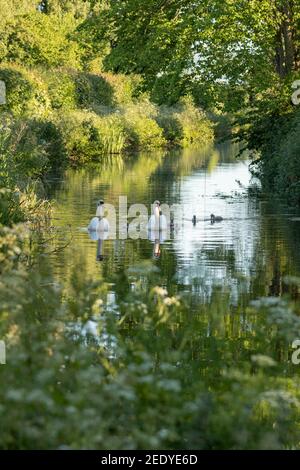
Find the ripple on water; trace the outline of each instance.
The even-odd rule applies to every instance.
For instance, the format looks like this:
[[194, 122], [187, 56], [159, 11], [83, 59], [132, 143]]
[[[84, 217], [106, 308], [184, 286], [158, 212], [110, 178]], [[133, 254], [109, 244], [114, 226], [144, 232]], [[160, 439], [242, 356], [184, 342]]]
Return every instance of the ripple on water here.
[[[56, 231], [55, 246], [58, 250], [50, 253], [49, 258], [58, 281], [65, 282], [69, 279], [73, 269], [81, 270], [84, 263], [87, 276], [112, 282], [116, 273], [146, 260], [158, 266], [166, 284], [193, 289], [199, 284], [204, 288], [193, 290], [194, 294], [206, 300], [210, 298], [215, 286], [231, 292], [231, 302], [236, 303], [238, 297], [246, 291], [252, 296], [261, 295], [263, 285], [268, 286], [277, 268], [284, 274], [300, 274], [300, 250], [298, 232], [299, 214], [284, 208], [281, 213], [277, 203], [250, 199], [245, 191], [251, 179], [247, 161], [232, 160], [233, 149], [228, 146], [224, 149], [215, 149], [219, 156], [219, 165], [210, 165], [210, 154], [197, 151], [191, 152], [189, 158], [178, 153], [159, 158], [155, 155], [146, 157], [142, 155], [127, 161], [121, 168], [99, 166], [99, 171], [94, 168], [80, 171], [68, 170], [60, 186], [56, 180], [53, 195], [55, 202], [52, 222]], [[90, 218], [94, 216], [96, 202], [101, 196], [106, 202], [117, 204], [120, 195], [127, 195], [128, 204], [141, 203], [148, 207], [156, 199], [169, 204], [180, 204], [183, 209], [183, 219], [180, 223], [175, 237], [160, 244], [160, 257], [154, 256], [157, 245], [150, 240], [105, 240], [101, 247], [104, 261], [96, 262], [99, 247], [96, 241], [91, 240], [86, 230]], [[224, 217], [221, 223], [210, 224], [210, 213]], [[191, 222], [193, 215], [197, 216], [198, 222], [195, 227]]]

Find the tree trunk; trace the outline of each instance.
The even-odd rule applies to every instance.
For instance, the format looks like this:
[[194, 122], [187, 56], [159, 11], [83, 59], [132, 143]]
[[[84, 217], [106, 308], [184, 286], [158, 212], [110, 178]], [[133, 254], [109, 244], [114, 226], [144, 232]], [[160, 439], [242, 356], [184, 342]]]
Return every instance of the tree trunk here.
[[297, 29], [293, 12], [294, 0], [284, 0], [278, 8], [279, 13], [283, 16], [281, 23], [278, 28], [276, 36], [275, 59], [275, 68], [280, 77], [283, 78], [299, 68], [299, 63], [298, 52], [296, 47]]

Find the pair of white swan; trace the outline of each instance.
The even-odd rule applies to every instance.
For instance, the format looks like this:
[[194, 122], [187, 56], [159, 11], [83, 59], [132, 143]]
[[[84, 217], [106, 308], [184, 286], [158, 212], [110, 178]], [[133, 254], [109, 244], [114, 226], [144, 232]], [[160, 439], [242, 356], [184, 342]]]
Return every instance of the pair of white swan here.
[[[148, 230], [152, 232], [160, 232], [168, 230], [168, 224], [166, 216], [161, 213], [160, 206], [160, 202], [156, 200], [153, 205], [153, 213], [149, 219], [148, 224]], [[110, 228], [108, 220], [104, 216], [104, 201], [100, 200], [97, 205], [96, 216], [92, 218], [88, 227], [88, 232], [108, 232]]]

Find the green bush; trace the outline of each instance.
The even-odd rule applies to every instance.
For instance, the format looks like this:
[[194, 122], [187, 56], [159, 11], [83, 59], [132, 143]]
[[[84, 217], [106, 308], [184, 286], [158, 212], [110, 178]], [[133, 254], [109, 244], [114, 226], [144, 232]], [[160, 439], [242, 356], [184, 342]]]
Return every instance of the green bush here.
[[102, 107], [108, 107], [112, 108], [115, 104], [113, 90], [111, 86], [106, 79], [99, 75], [87, 73], [80, 73], [74, 72], [73, 75], [76, 86], [77, 105], [82, 108], [96, 109], [96, 110]]
[[[61, 164], [58, 144], [59, 140], [59, 136], [54, 131], [51, 123], [47, 123], [36, 120], [29, 121], [25, 120], [14, 121], [11, 117], [7, 117], [1, 121], [0, 132], [0, 223], [10, 226], [15, 223], [26, 221], [30, 221], [34, 223], [39, 223], [44, 217], [47, 212], [46, 203], [37, 196], [38, 189], [41, 188], [41, 178], [55, 165]], [[51, 148], [55, 140], [56, 151]], [[53, 136], [50, 132], [54, 132]]]
[[[275, 194], [291, 204], [300, 206], [300, 174], [299, 155], [300, 141], [299, 137], [300, 127], [300, 115], [299, 111], [288, 107], [276, 108], [280, 103], [273, 103], [273, 107], [264, 113], [254, 122], [246, 133], [249, 136], [248, 141], [248, 148], [252, 149], [253, 160], [252, 169], [253, 173], [261, 179], [263, 190]], [[261, 105], [265, 103], [264, 100]], [[268, 103], [265, 104], [266, 108]]]
[[183, 97], [174, 107], [160, 106], [157, 121], [164, 130], [164, 135], [167, 140], [172, 143], [183, 146], [198, 145], [203, 145], [211, 143], [213, 141], [214, 135], [212, 125], [202, 110], [196, 107], [190, 97]]
[[101, 155], [108, 154], [121, 153], [126, 147], [126, 134], [122, 119], [117, 115], [110, 115], [103, 117], [98, 117], [95, 113], [87, 111], [74, 111], [63, 115], [61, 119], [56, 123], [63, 136], [65, 148], [71, 160], [78, 162], [88, 161], [98, 159]]
[[126, 151], [147, 150], [166, 146], [168, 143], [185, 146], [208, 143], [213, 139], [212, 128], [204, 114], [194, 106], [189, 99], [185, 99], [172, 108], [164, 107], [159, 108], [150, 102], [147, 96], [138, 95], [139, 77], [128, 77], [105, 74], [100, 75], [80, 72], [73, 69], [58, 69], [54, 70], [38, 69], [29, 69], [16, 65], [3, 65], [0, 69], [0, 79], [5, 81], [7, 89], [7, 104], [1, 108], [3, 112], [9, 111], [16, 116], [26, 117], [38, 144], [44, 145], [46, 154], [51, 166], [62, 163], [67, 152], [71, 160], [81, 162], [96, 159], [99, 155], [121, 153]]
[[300, 148], [300, 114], [298, 111], [290, 123], [290, 129], [286, 137], [282, 141], [278, 150], [278, 154], [276, 151], [276, 161], [277, 173], [274, 179], [274, 185], [284, 196], [288, 200], [293, 204], [300, 205], [300, 160], [299, 156]]
[[129, 135], [129, 147], [133, 149], [148, 149], [161, 147], [167, 144], [163, 135], [163, 131], [156, 122], [157, 110], [155, 106], [145, 97], [134, 103], [125, 106], [120, 109], [124, 117]]
[[181, 125], [183, 134], [182, 143], [184, 146], [201, 144], [201, 145], [209, 143], [213, 141], [213, 133], [212, 126], [210, 122], [207, 118], [204, 113], [201, 109], [195, 107], [191, 98], [189, 97], [183, 97], [179, 102], [179, 110], [175, 114], [176, 117]]
[[105, 72], [107, 73], [102, 72], [101, 76], [110, 86], [113, 91], [114, 95], [114, 101], [116, 105], [120, 106], [130, 104], [137, 98], [140, 96], [141, 92], [142, 82], [142, 78], [137, 75], [132, 75], [116, 74]]
[[66, 66], [75, 67], [80, 65], [79, 45], [70, 38], [71, 34], [75, 30], [77, 23], [72, 14], [56, 15], [47, 15], [35, 10], [29, 15], [17, 15], [11, 21], [7, 23], [5, 30], [1, 32], [2, 40], [6, 47], [5, 60], [11, 62], [22, 64], [26, 63], [27, 66], [38, 66], [53, 67]]
[[183, 135], [183, 129], [179, 119], [176, 115], [176, 111], [172, 108], [165, 106], [160, 106], [159, 113], [157, 117], [157, 121], [159, 125], [163, 130], [164, 136], [169, 143], [180, 146], [182, 144], [184, 136]]
[[7, 104], [1, 106], [1, 111], [9, 111], [18, 116], [28, 115], [32, 117], [43, 116], [48, 114], [51, 108], [51, 104], [48, 95], [47, 87], [38, 71], [32, 71], [20, 66], [8, 64], [10, 65], [2, 65], [0, 68], [0, 79], [4, 81], [6, 85], [7, 97]]
[[2, 275], [6, 272], [11, 272], [11, 270], [16, 270], [19, 266], [20, 256], [22, 252], [22, 244], [28, 233], [24, 225], [20, 224], [13, 228], [9, 228], [5, 226], [0, 223], [0, 274]]
[[42, 70], [41, 74], [47, 86], [48, 95], [51, 103], [52, 110], [65, 109], [72, 109], [76, 108], [77, 104], [77, 93], [76, 86], [73, 75], [69, 71], [63, 70]]

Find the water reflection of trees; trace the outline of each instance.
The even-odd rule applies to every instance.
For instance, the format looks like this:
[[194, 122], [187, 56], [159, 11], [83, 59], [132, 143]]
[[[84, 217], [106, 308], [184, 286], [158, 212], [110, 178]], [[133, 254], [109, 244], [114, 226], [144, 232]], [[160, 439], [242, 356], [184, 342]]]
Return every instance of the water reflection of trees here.
[[[54, 215], [57, 219], [54, 224], [62, 229], [70, 224], [73, 228], [73, 240], [71, 245], [57, 254], [53, 260], [55, 273], [58, 279], [69, 280], [73, 264], [84, 258], [91, 275], [104, 278], [107, 282], [114, 282], [120, 271], [145, 260], [152, 259], [153, 245], [147, 240], [106, 240], [104, 248], [104, 257], [101, 263], [96, 263], [96, 245], [89, 241], [84, 233], [78, 233], [78, 228], [83, 226], [95, 210], [95, 203], [99, 196], [104, 197], [106, 201], [117, 205], [119, 194], [125, 194], [128, 198], [128, 203], [139, 202], [150, 204], [156, 196], [163, 201], [178, 202], [182, 179], [200, 168], [210, 173], [219, 162], [234, 161], [237, 151], [235, 147], [226, 144], [213, 149], [174, 151], [167, 153], [143, 154], [130, 158], [126, 161], [120, 157], [101, 165], [86, 169], [68, 170], [59, 190], [55, 190], [53, 196], [57, 199]], [[185, 271], [182, 267], [178, 250], [171, 241], [161, 246], [161, 257], [153, 262], [160, 270], [160, 282], [172, 293], [180, 293], [187, 296], [195, 309], [199, 303], [212, 303], [216, 297], [222, 296], [222, 304], [226, 312], [224, 324], [231, 325], [230, 315], [240, 318], [237, 323], [242, 325], [246, 306], [252, 298], [262, 295], [277, 295], [283, 293], [282, 278], [286, 273], [299, 274], [299, 243], [297, 235], [297, 223], [283, 222], [279, 210], [272, 209], [275, 215], [271, 218], [266, 215], [270, 212], [270, 207], [251, 200], [247, 202], [248, 212], [258, 214], [258, 218], [243, 228], [238, 227], [240, 240], [249, 239], [250, 255], [245, 256], [245, 247], [224, 243], [212, 249], [203, 246], [198, 257]], [[254, 224], [256, 235], [251, 234]]]

